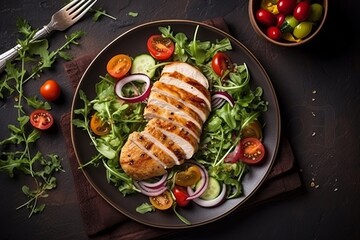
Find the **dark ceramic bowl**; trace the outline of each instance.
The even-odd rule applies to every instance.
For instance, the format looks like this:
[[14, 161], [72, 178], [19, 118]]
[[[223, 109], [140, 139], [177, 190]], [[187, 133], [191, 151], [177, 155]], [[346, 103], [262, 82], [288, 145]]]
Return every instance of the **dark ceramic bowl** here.
[[[292, 28], [285, 28], [283, 24], [282, 27], [278, 27], [282, 30], [281, 38], [277, 40], [270, 38], [266, 33], [268, 28], [269, 27], [259, 22], [256, 17], [256, 14], [259, 9], [264, 7], [263, 1], [264, 1], [268, 4], [267, 7], [273, 7], [274, 15], [278, 14], [277, 13], [277, 4], [278, 0], [253, 0], [249, 0], [249, 4], [248, 8], [249, 18], [252, 26], [256, 33], [258, 34], [263, 38], [270, 42], [280, 46], [298, 46], [306, 43], [310, 41], [315, 38], [322, 28], [325, 22], [327, 16], [328, 10], [328, 0], [310, 0], [311, 5], [315, 3], [322, 5], [322, 13], [320, 18], [317, 21], [303, 20], [312, 23], [312, 27], [310, 33], [305, 37], [300, 39], [295, 37], [293, 33]], [[289, 15], [293, 15], [291, 12]], [[298, 23], [303, 22], [302, 20]], [[304, 1], [310, 1], [306, 0]]]

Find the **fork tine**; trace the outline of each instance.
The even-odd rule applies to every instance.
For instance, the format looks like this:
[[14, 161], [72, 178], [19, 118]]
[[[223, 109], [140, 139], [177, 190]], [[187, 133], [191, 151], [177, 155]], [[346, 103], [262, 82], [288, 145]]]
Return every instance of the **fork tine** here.
[[78, 20], [95, 4], [97, 0], [81, 0], [78, 4], [71, 8], [74, 9], [70, 14], [72, 18], [73, 21], [77, 21]]
[[70, 2], [61, 9], [60, 10], [60, 11], [63, 10], [67, 11], [77, 3], [81, 0], [71, 0]]

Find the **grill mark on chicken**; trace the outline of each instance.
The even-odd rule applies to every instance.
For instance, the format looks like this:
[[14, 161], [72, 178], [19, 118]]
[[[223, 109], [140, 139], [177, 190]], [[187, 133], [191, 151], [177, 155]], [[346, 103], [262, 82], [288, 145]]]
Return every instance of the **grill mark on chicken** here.
[[151, 92], [151, 93], [148, 100], [148, 104], [156, 105], [166, 109], [175, 113], [191, 121], [200, 129], [202, 129], [203, 122], [202, 120], [196, 112], [179, 101], [173, 98], [169, 97], [166, 96], [156, 92]]
[[172, 168], [175, 164], [175, 160], [159, 147], [153, 142], [151, 141], [142, 134], [138, 132], [133, 132], [130, 141], [132, 141], [141, 149], [148, 155], [161, 163], [165, 169]]
[[120, 162], [121, 166], [125, 173], [126, 173], [130, 176], [135, 180], [141, 180], [156, 176], [162, 175], [166, 173], [166, 169], [158, 162], [152, 158], [131, 141], [127, 141], [124, 145], [120, 154]]
[[144, 117], [149, 120], [149, 119], [158, 118], [165, 120], [171, 121], [172, 122], [176, 125], [184, 128], [195, 138], [196, 138], [198, 142], [200, 139], [201, 131], [193, 122], [189, 121], [178, 115], [165, 109], [156, 106], [156, 105], [149, 104], [145, 107], [144, 112]]
[[160, 119], [153, 119], [149, 121], [148, 125], [151, 126], [155, 127], [156, 129], [160, 131], [175, 142], [175, 143], [181, 147], [185, 154], [185, 159], [190, 159], [195, 152], [198, 148], [198, 141], [190, 134], [185, 130], [182, 128], [177, 126], [172, 122]]
[[203, 99], [207, 105], [208, 108], [211, 109], [210, 96], [210, 92], [197, 82], [189, 78], [185, 77], [184, 76], [182, 80], [181, 78], [181, 74], [177, 73], [172, 73], [174, 74], [165, 74], [158, 80], [161, 82], [176, 86], [194, 95], [196, 95]]
[[151, 141], [165, 152], [172, 158], [175, 165], [179, 165], [183, 163], [185, 158], [185, 155], [182, 149], [169, 138], [164, 134], [160, 131], [152, 127], [145, 129], [145, 131], [141, 132], [141, 135], [148, 139], [150, 141]]
[[156, 92], [161, 94], [175, 99], [182, 103], [186, 106], [190, 108], [194, 109], [199, 116], [202, 120], [204, 122], [205, 122], [208, 116], [210, 111], [207, 105], [204, 100], [176, 86], [167, 84], [162, 82], [157, 81], [159, 82], [155, 82], [152, 88], [152, 92]]
[[160, 158], [159, 160], [159, 155], [157, 152], [153, 151], [152, 150], [152, 149], [154, 145], [150, 142], [140, 139], [140, 133], [138, 132], [134, 132], [130, 134], [128, 140], [129, 141], [133, 142], [137, 147], [141, 149], [144, 153], [145, 154], [149, 156], [157, 162], [165, 169], [167, 169], [168, 168], [167, 163], [163, 162]]
[[207, 89], [209, 88], [209, 82], [207, 78], [203, 75], [201, 71], [193, 66], [187, 64], [182, 62], [175, 62], [165, 66], [162, 71], [162, 73], [170, 73], [177, 72], [182, 74], [195, 80], [201, 84]]

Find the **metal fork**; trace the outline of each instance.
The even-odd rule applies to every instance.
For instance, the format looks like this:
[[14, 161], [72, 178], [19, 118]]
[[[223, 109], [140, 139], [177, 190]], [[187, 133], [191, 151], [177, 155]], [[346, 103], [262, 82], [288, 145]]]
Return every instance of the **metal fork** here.
[[[81, 19], [86, 12], [95, 4], [97, 0], [73, 0], [61, 9], [52, 15], [50, 22], [41, 29], [37, 31], [32, 39], [32, 41], [43, 38], [50, 34], [53, 30], [61, 31], [65, 30]], [[6, 65], [6, 62], [14, 59], [18, 55], [18, 51], [21, 47], [19, 44], [11, 49], [0, 55], [0, 72], [2, 72]]]

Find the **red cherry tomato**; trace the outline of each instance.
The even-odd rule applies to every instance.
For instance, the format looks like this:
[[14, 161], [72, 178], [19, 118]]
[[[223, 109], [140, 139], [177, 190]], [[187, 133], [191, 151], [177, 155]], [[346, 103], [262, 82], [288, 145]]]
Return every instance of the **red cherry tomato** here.
[[268, 27], [266, 31], [266, 35], [270, 38], [274, 40], [278, 40], [281, 39], [282, 34], [279, 28], [275, 26], [271, 26], [269, 27]]
[[299, 21], [304, 21], [308, 19], [310, 15], [311, 9], [311, 7], [310, 2], [306, 1], [302, 1], [297, 4], [293, 12], [293, 16]]
[[273, 14], [267, 10], [262, 8], [258, 9], [255, 16], [257, 20], [257, 21], [266, 26], [271, 26], [275, 24], [276, 23], [276, 19], [274, 14]]
[[285, 15], [281, 13], [280, 13], [276, 15], [276, 24], [275, 26], [279, 28], [281, 27], [285, 20]]
[[171, 39], [162, 37], [162, 35], [153, 35], [148, 38], [147, 43], [147, 48], [152, 57], [153, 57], [157, 60], [165, 60], [169, 59], [172, 55], [174, 51], [175, 47], [175, 45]]
[[45, 99], [49, 101], [53, 101], [55, 100], [59, 97], [61, 93], [61, 89], [59, 85], [55, 80], [49, 79], [42, 84], [40, 88], [40, 93]]
[[218, 76], [223, 77], [232, 70], [232, 67], [233, 65], [230, 59], [226, 54], [222, 52], [219, 52], [215, 54], [212, 59], [212, 67], [214, 71]]
[[242, 139], [240, 143], [241, 147], [240, 154], [240, 161], [244, 162], [248, 164], [256, 164], [260, 162], [264, 157], [265, 153], [265, 148], [261, 141], [259, 139], [255, 138], [244, 138], [246, 139]]
[[123, 54], [120, 54], [113, 56], [108, 62], [106, 67], [108, 74], [114, 78], [119, 79], [123, 77], [128, 73], [131, 68], [132, 64], [132, 60], [131, 59], [128, 55]]
[[183, 207], [187, 206], [189, 203], [191, 201], [186, 199], [189, 197], [189, 196], [185, 190], [186, 189], [184, 189], [180, 187], [175, 185], [175, 187], [173, 189], [173, 193], [175, 197], [175, 200], [178, 206]]
[[53, 124], [54, 122], [53, 116], [47, 111], [43, 109], [36, 109], [38, 110], [34, 110], [30, 115], [30, 122], [32, 126], [38, 129], [43, 130], [49, 129]]
[[292, 14], [295, 7], [297, 3], [297, 0], [279, 0], [277, 4], [278, 11], [283, 14], [286, 15]]

